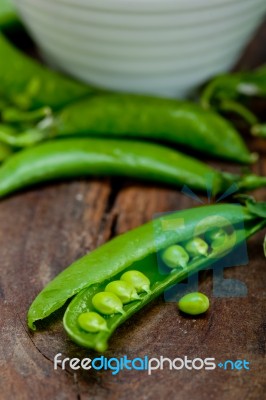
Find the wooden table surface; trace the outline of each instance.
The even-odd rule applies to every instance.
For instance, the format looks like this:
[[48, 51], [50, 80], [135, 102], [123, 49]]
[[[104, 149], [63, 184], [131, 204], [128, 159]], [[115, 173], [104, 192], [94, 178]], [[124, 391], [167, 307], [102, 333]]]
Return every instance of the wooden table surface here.
[[[265, 299], [266, 295], [265, 262], [262, 249], [262, 243], [265, 232], [259, 233], [250, 240], [248, 246], [249, 262], [248, 266], [228, 268], [225, 277], [238, 279], [245, 283], [248, 289], [247, 298], [214, 298], [212, 291], [212, 274], [205, 272], [201, 276], [199, 289], [211, 297], [211, 308], [206, 317], [196, 318], [186, 318], [177, 312], [175, 303], [165, 303], [162, 296], [145, 308], [117, 330], [110, 342], [106, 357], [118, 357], [126, 355], [130, 358], [147, 356], [152, 357], [213, 357], [217, 360], [235, 359], [246, 359], [251, 363], [249, 371], [225, 371], [218, 368], [213, 371], [165, 370], [154, 371], [150, 377], [146, 371], [123, 371], [114, 377], [110, 371], [91, 371], [53, 370], [53, 358], [59, 352], [65, 357], [94, 358], [96, 354], [78, 347], [70, 341], [62, 327], [61, 316], [33, 335], [26, 327], [26, 314], [29, 306], [36, 295], [50, 280], [73, 261], [116, 235], [150, 220], [156, 213], [182, 209], [196, 205], [195, 201], [189, 199], [176, 190], [152, 184], [148, 185], [121, 179], [94, 179], [47, 185], [25, 191], [0, 202], [0, 245], [1, 251], [0, 322], [1, 328], [0, 369], [0, 399], [39, 400], [58, 399], [147, 399], [209, 400], [213, 399], [236, 400], [240, 399], [257, 400], [264, 398], [265, 390]], [[266, 25], [264, 25], [241, 59], [240, 66], [252, 67], [266, 61]], [[254, 172], [266, 176], [266, 141], [247, 138], [251, 148], [260, 152], [261, 156], [260, 162], [254, 166]], [[211, 162], [215, 165], [234, 171], [241, 171], [238, 166]], [[266, 190], [259, 190], [254, 194], [258, 200], [266, 200]], [[262, 113], [266, 108], [265, 103], [259, 105]]]

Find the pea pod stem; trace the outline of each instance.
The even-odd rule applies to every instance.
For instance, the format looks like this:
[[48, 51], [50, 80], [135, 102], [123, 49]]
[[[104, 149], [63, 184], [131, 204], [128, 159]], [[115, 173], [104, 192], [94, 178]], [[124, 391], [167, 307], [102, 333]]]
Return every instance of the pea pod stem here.
[[32, 111], [23, 111], [14, 107], [6, 107], [6, 108], [2, 110], [1, 116], [4, 123], [18, 123], [31, 122], [33, 123], [51, 115], [52, 111], [51, 108], [47, 107], [42, 107]]
[[241, 176], [233, 174], [225, 173], [223, 174], [225, 181], [228, 179], [228, 187], [229, 189], [229, 184], [233, 185], [234, 184], [236, 185], [237, 191], [249, 191], [257, 189], [261, 187], [266, 187], [266, 177], [264, 176], [259, 176], [254, 174], [250, 174]]
[[254, 126], [253, 126], [252, 130], [252, 134], [255, 136], [263, 138], [266, 138], [266, 124], [258, 124]]
[[227, 189], [234, 183], [236, 192], [239, 187], [246, 190], [265, 186], [266, 182], [265, 178], [257, 176], [246, 177], [242, 178], [236, 175], [224, 174], [197, 160], [165, 147], [149, 143], [133, 141], [89, 139], [64, 139], [55, 141], [48, 141], [31, 148], [15, 153], [0, 169], [0, 196], [5, 196], [17, 190], [42, 182], [60, 179], [70, 179], [76, 177], [99, 176], [125, 176], [145, 180], [159, 182], [177, 187], [188, 185], [191, 189], [206, 191], [209, 186], [208, 181], [212, 181], [211, 189], [213, 196]]
[[[219, 227], [224, 228], [229, 225], [236, 226], [244, 222], [250, 234], [255, 233], [257, 229], [261, 229], [266, 223], [266, 218], [261, 216], [263, 207], [260, 203], [252, 203], [251, 210], [246, 206], [223, 204], [204, 206], [166, 215], [119, 236], [113, 239], [75, 262], [50, 282], [36, 298], [29, 309], [28, 316], [28, 324], [31, 329], [36, 329], [35, 322], [44, 319], [64, 305], [67, 300], [87, 288], [111, 279], [129, 268], [138, 269], [144, 265], [144, 273], [152, 271], [158, 275], [149, 278], [154, 282], [161, 277], [157, 269], [149, 268], [150, 263], [155, 264], [157, 252], [173, 244], [183, 242], [194, 237], [196, 226], [198, 235], [202, 234], [212, 227]], [[165, 229], [167, 225], [171, 225], [171, 229]], [[153, 295], [150, 292], [147, 296]], [[247, 205], [249, 200], [246, 200]]]
[[232, 112], [238, 115], [244, 119], [248, 124], [252, 126], [257, 124], [258, 120], [254, 113], [251, 112], [251, 111], [241, 104], [232, 100], [223, 100], [220, 105], [220, 109], [221, 111]]
[[44, 132], [37, 129], [28, 129], [27, 132], [26, 132], [22, 134], [18, 134], [18, 131], [11, 126], [10, 125], [6, 125], [0, 124], [0, 142], [9, 146], [15, 149], [18, 149], [26, 147], [31, 147], [35, 144], [39, 143], [40, 142], [45, 139], [45, 134]]

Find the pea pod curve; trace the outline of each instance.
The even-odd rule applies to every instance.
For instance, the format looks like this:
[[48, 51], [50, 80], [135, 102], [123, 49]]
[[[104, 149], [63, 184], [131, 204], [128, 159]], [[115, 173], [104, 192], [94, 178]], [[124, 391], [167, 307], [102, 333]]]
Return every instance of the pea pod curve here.
[[212, 111], [204, 110], [199, 105], [182, 101], [129, 94], [102, 93], [74, 103], [66, 107], [53, 117], [43, 121], [36, 128], [10, 139], [19, 147], [31, 145], [42, 139], [52, 138], [62, 136], [104, 136], [108, 138], [115, 136], [123, 138], [132, 137], [137, 139], [156, 140], [179, 144], [198, 151], [225, 159], [229, 159], [241, 163], [252, 163], [257, 159], [257, 155], [250, 153], [241, 137], [231, 123]]
[[[28, 312], [28, 324], [31, 329], [36, 329], [35, 322], [45, 318], [64, 305], [67, 300], [75, 296], [69, 305], [64, 316], [64, 326], [71, 338], [80, 345], [102, 351], [106, 349], [108, 339], [115, 329], [119, 325], [166, 289], [200, 269], [204, 268], [214, 262], [214, 258], [223, 256], [228, 250], [238, 245], [244, 240], [266, 226], [266, 203], [256, 203], [251, 200], [247, 200], [246, 205], [226, 204], [202, 206], [166, 215], [116, 237], [75, 262], [51, 281], [35, 299]], [[85, 332], [78, 327], [77, 320], [80, 314], [84, 312], [92, 311], [92, 299], [96, 293], [101, 292], [111, 280], [118, 279], [124, 272], [132, 269], [142, 271], [151, 281], [150, 291], [139, 295], [140, 299], [135, 300], [125, 305], [123, 314], [115, 314], [108, 317], [104, 316], [107, 322], [108, 330], [94, 334]], [[182, 243], [196, 235], [202, 235], [211, 228], [216, 228], [218, 226], [225, 229], [229, 226], [233, 226], [236, 234], [233, 241], [229, 235], [230, 239], [222, 249], [216, 251], [214, 257], [202, 257], [193, 259], [184, 270], [179, 268], [163, 276], [159, 271], [157, 263], [157, 253], [163, 249], [176, 243]]]
[[212, 191], [214, 195], [229, 188], [232, 184], [237, 185], [235, 189], [249, 190], [266, 185], [266, 178], [253, 175], [242, 177], [236, 175], [220, 172], [201, 162], [176, 151], [155, 144], [133, 141], [89, 139], [64, 139], [55, 141], [45, 142], [36, 146], [19, 152], [10, 157], [0, 168], [0, 196], [5, 196], [19, 189], [41, 182], [53, 180], [87, 176], [125, 176], [168, 184], [178, 187], [188, 185], [193, 189], [206, 191], [208, 178], [212, 180]]

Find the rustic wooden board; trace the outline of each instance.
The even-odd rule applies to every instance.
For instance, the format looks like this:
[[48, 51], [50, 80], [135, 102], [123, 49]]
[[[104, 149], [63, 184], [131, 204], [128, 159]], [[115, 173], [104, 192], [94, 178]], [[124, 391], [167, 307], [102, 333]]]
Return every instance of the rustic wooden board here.
[[[264, 398], [265, 388], [265, 302], [266, 294], [265, 261], [262, 249], [263, 232], [250, 239], [248, 247], [250, 261], [248, 266], [232, 268], [226, 271], [226, 277], [238, 279], [248, 286], [248, 296], [244, 298], [214, 298], [212, 291], [212, 275], [206, 271], [200, 275], [200, 288], [210, 296], [212, 305], [207, 317], [185, 318], [178, 313], [174, 303], [165, 303], [162, 297], [148, 306], [122, 326], [112, 338], [106, 357], [126, 355], [130, 358], [147, 356], [154, 357], [214, 357], [218, 360], [246, 358], [251, 364], [251, 371], [225, 371], [218, 369], [214, 371], [171, 371], [167, 369], [156, 371], [149, 377], [147, 372], [125, 371], [114, 377], [110, 371], [99, 372], [93, 371], [74, 372], [53, 369], [53, 357], [60, 352], [65, 357], [96, 357], [94, 353], [79, 348], [69, 340], [62, 328], [60, 315], [35, 334], [28, 331], [25, 320], [29, 305], [39, 291], [57, 274], [77, 258], [114, 236], [153, 218], [155, 213], [191, 207], [197, 204], [175, 190], [160, 186], [105, 179], [47, 185], [20, 193], [0, 202], [0, 247], [1, 251], [0, 322], [1, 327], [0, 374], [0, 399], [59, 399], [144, 399], [167, 398], [184, 400], [239, 399], [257, 400]], [[248, 49], [238, 66], [254, 66], [266, 61], [266, 25], [264, 25]], [[266, 176], [266, 142], [261, 140], [252, 140], [250, 146], [261, 153], [261, 161], [254, 167], [254, 171]], [[241, 171], [237, 166], [215, 163], [215, 165], [235, 171]], [[266, 190], [260, 190], [255, 193], [258, 200], [266, 200]], [[266, 103], [260, 104], [262, 112], [266, 108]]]

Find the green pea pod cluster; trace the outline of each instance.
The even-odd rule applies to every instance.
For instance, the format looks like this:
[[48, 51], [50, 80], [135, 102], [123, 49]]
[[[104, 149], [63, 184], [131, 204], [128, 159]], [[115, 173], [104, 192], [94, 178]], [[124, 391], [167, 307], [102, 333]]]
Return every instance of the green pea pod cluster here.
[[250, 190], [266, 186], [266, 178], [253, 175], [241, 176], [220, 172], [201, 162], [169, 148], [154, 144], [135, 141], [111, 140], [107, 142], [97, 139], [64, 139], [55, 141], [48, 141], [16, 153], [5, 162], [0, 168], [0, 197], [5, 196], [15, 191], [41, 182], [60, 179], [70, 179], [75, 177], [98, 176], [123, 176], [173, 185], [175, 187], [181, 187], [186, 184], [192, 189], [204, 191], [211, 187], [213, 196], [233, 186], [233, 191], [242, 190]]
[[[28, 324], [30, 329], [36, 330], [36, 321], [44, 319], [63, 306], [68, 299], [72, 299], [64, 315], [64, 327], [71, 338], [79, 345], [99, 351], [104, 351], [107, 347], [108, 339], [118, 326], [156, 297], [173, 285], [183, 280], [200, 269], [206, 268], [232, 250], [237, 248], [246, 239], [266, 226], [266, 203], [257, 203], [253, 200], [246, 200], [246, 205], [227, 204], [203, 206], [163, 216], [115, 238], [78, 260], [52, 280], [34, 300], [28, 312]], [[213, 249], [210, 241], [208, 254], [204, 255], [200, 254], [196, 257], [188, 251], [188, 260], [186, 264], [169, 269], [169, 273], [163, 275], [158, 269], [158, 254], [177, 243], [180, 247], [190, 239], [204, 236], [206, 232], [218, 228], [226, 232], [227, 239], [219, 246]], [[131, 279], [129, 283], [136, 282], [131, 276], [138, 272], [144, 276], [145, 290], [139, 290], [138, 298], [133, 298], [125, 303], [112, 303], [113, 311], [106, 310], [103, 300], [107, 295], [102, 295], [106, 290], [111, 291], [110, 282], [124, 280], [125, 273]], [[92, 325], [88, 319], [89, 328], [86, 327], [86, 313], [92, 313], [95, 321], [95, 313], [103, 328]], [[104, 318], [106, 323], [101, 323]]]
[[15, 49], [0, 33], [0, 91], [9, 103], [1, 112], [2, 124], [13, 125], [19, 134], [8, 134], [3, 127], [0, 131], [0, 141], [15, 148], [31, 146], [42, 140], [56, 137], [69, 136], [86, 136], [132, 138], [166, 141], [170, 143], [176, 143], [204, 153], [242, 163], [251, 163], [257, 160], [256, 155], [250, 153], [239, 134], [231, 124], [220, 116], [211, 111], [202, 110], [200, 106], [195, 104], [173, 100], [128, 94], [105, 93], [69, 79], [56, 72], [49, 70]]
[[245, 99], [252, 97], [259, 97], [266, 98], [266, 66], [264, 65], [255, 71], [239, 72], [221, 75], [215, 78], [207, 85], [201, 96], [201, 105], [206, 109], [213, 107], [219, 110], [227, 112], [227, 111], [236, 113], [249, 123], [252, 127], [252, 134], [266, 137], [266, 126], [260, 124], [256, 116], [245, 105]]

